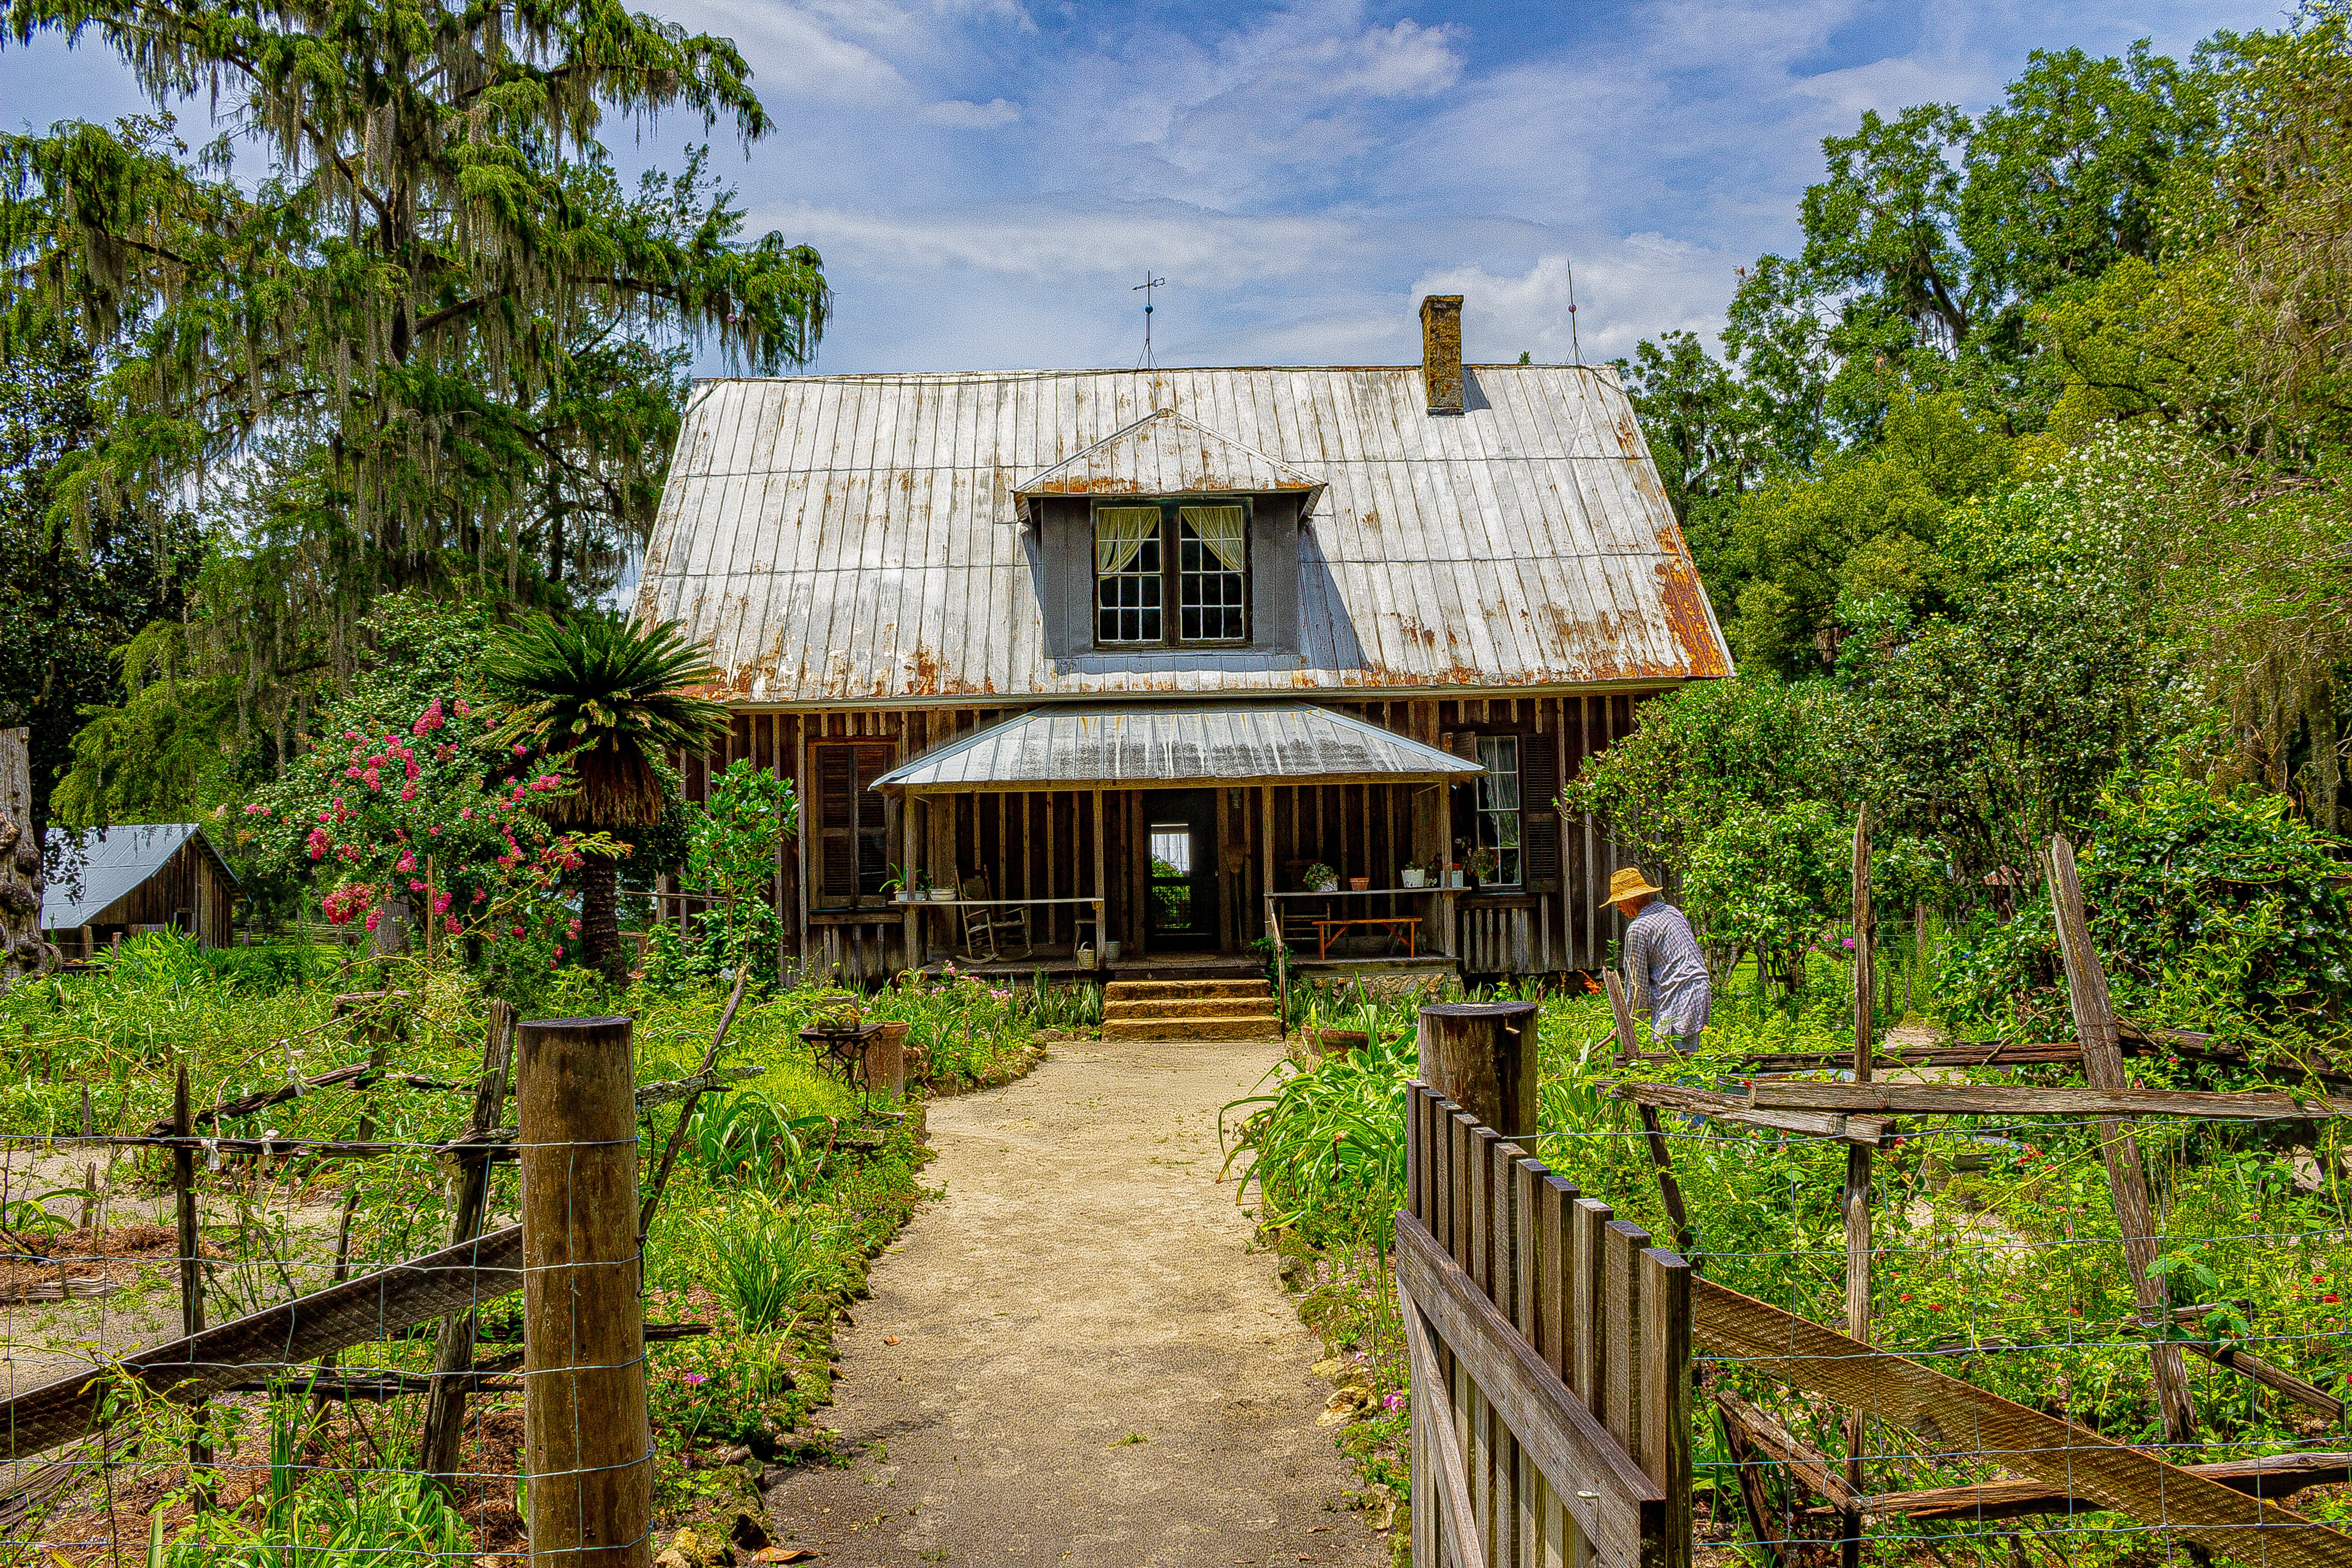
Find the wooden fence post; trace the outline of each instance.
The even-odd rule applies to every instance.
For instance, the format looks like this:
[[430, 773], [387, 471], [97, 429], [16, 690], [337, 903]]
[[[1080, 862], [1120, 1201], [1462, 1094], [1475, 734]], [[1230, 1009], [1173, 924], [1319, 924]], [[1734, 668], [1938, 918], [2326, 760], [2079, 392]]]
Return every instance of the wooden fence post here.
[[[1874, 1054], [1873, 1004], [1874, 981], [1869, 808], [1865, 803], [1858, 812], [1853, 845], [1851, 918], [1853, 934], [1854, 1025], [1853, 1079], [1859, 1084], [1870, 1081]], [[1871, 1219], [1869, 1207], [1873, 1162], [1872, 1147], [1857, 1141], [1848, 1143], [1842, 1204], [1847, 1252], [1845, 1298], [1848, 1336], [1861, 1342], [1868, 1343], [1871, 1309]], [[1855, 1494], [1864, 1493], [1863, 1458], [1866, 1437], [1864, 1413], [1858, 1408], [1849, 1410], [1845, 1420], [1846, 1480]], [[1862, 1514], [1849, 1509], [1840, 1513], [1841, 1568], [1858, 1568], [1861, 1556]]]
[[[189, 1074], [184, 1061], [176, 1070], [173, 1107], [173, 1178], [176, 1202], [177, 1239], [184, 1334], [192, 1337], [204, 1332], [205, 1325], [203, 1278], [201, 1268], [201, 1236], [196, 1197], [194, 1134]], [[206, 1432], [204, 1403], [194, 1402], [190, 1415], [194, 1426], [187, 1450], [191, 1472], [209, 1467], [213, 1457]], [[209, 1489], [199, 1487], [199, 1496], [209, 1496]]]
[[[434, 1383], [429, 1394], [421, 1447], [423, 1468], [453, 1492], [461, 1460], [466, 1381], [463, 1376], [473, 1365], [477, 1327], [477, 1315], [470, 1310], [452, 1314], [442, 1323], [436, 1346]], [[515, 1008], [504, 1001], [491, 1001], [482, 1071], [469, 1122], [469, 1131], [483, 1136], [497, 1129], [505, 1101], [514, 1045]], [[455, 1202], [449, 1240], [454, 1246], [479, 1237], [487, 1207], [491, 1162], [487, 1150], [470, 1156], [464, 1164]]]
[[1476, 1121], [1507, 1138], [1532, 1139], [1538, 1131], [1538, 1004], [1532, 1000], [1479, 1004], [1461, 1003], [1430, 1005], [1420, 1008], [1418, 1036], [1423, 1076], [1434, 1091], [1458, 1104]]
[[645, 1376], [631, 1019], [614, 1017], [528, 1021], [520, 1028], [517, 1086], [524, 1250], [525, 1449], [531, 1563], [549, 1568], [646, 1568], [650, 1563], [652, 1450]]
[[[2085, 1078], [2092, 1088], [2116, 1090], [2126, 1087], [2115, 1015], [2103, 965], [2091, 944], [2073, 846], [2063, 834], [2053, 836], [2050, 847], [2053, 900], [2072, 1010], [2082, 1047]], [[2169, 1295], [2162, 1279], [2147, 1273], [2158, 1256], [2153, 1219], [2131, 1121], [2110, 1116], [2099, 1121], [2099, 1133], [2128, 1269], [2147, 1331], [2163, 1333]], [[2180, 1351], [2161, 1338], [2149, 1345], [2155, 1379], [2169, 1442], [2185, 1447], [2194, 1441], [2195, 1420]]]

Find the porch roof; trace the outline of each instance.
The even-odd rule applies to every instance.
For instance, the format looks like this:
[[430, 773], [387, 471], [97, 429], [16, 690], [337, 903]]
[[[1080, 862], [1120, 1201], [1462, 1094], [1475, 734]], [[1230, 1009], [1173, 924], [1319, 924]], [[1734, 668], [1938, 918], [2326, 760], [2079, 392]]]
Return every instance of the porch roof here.
[[913, 793], [1350, 782], [1394, 783], [1459, 780], [1483, 772], [1481, 765], [1349, 716], [1316, 706], [1226, 704], [1121, 708], [1045, 708], [1016, 716], [909, 760], [874, 782], [874, 789]]

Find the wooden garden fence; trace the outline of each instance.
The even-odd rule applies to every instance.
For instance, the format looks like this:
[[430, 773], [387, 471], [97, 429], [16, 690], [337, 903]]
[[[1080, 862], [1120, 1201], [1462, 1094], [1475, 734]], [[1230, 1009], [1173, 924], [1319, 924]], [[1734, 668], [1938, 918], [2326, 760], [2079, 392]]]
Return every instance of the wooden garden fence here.
[[1504, 1564], [1675, 1565], [1690, 1563], [1691, 1267], [1554, 1173], [1451, 1100], [1415, 1081], [1408, 1098], [1408, 1210], [1396, 1217], [1396, 1263], [1412, 1382], [1412, 1560], [1417, 1568], [1500, 1568]]

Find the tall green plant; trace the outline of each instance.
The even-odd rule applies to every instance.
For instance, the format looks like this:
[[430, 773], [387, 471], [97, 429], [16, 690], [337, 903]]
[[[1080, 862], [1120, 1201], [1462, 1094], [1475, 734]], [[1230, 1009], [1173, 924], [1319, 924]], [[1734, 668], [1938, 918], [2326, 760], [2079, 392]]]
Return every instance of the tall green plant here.
[[[562, 622], [545, 616], [530, 617], [508, 631], [488, 659], [489, 674], [513, 694], [512, 733], [527, 737], [546, 755], [567, 764], [576, 787], [547, 804], [550, 816], [568, 827], [627, 835], [660, 825], [668, 807], [660, 759], [675, 750], [698, 754], [725, 731], [726, 709], [688, 689], [714, 679], [706, 656], [672, 622], [643, 626], [616, 615], [590, 613]], [[617, 868], [613, 857], [591, 856], [583, 868], [583, 944], [586, 961], [617, 984], [626, 977], [616, 921]]]

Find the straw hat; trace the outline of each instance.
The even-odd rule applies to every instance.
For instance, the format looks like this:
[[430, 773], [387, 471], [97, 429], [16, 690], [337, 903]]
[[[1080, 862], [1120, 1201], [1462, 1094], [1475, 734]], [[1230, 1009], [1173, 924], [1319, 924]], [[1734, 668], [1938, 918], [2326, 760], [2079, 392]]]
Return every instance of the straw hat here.
[[1640, 868], [1628, 867], [1618, 869], [1612, 873], [1606, 902], [1613, 904], [1645, 895], [1661, 895], [1664, 890], [1649, 883]]

